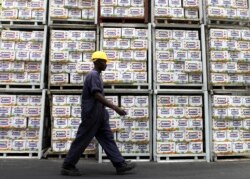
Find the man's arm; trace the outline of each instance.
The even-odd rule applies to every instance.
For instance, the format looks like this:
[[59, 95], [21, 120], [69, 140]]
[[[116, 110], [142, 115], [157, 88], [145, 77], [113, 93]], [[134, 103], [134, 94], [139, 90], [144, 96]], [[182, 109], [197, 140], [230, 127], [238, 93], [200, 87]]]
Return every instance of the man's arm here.
[[96, 100], [97, 100], [101, 103], [107, 107], [108, 107], [116, 111], [116, 113], [118, 113], [120, 115], [126, 115], [126, 111], [125, 111], [119, 107], [115, 105], [110, 102], [99, 92], [95, 92], [94, 96]]

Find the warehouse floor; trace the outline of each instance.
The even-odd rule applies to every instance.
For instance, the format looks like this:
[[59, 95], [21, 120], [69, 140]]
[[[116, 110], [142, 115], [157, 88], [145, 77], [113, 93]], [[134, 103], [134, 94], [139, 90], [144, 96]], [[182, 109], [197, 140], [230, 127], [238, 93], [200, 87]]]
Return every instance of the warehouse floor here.
[[78, 165], [78, 167], [83, 174], [83, 176], [79, 177], [68, 177], [60, 175], [60, 168], [62, 160], [29, 160], [0, 159], [0, 179], [47, 179], [86, 178], [96, 178], [100, 179], [107, 178], [125, 178], [134, 179], [143, 178], [143, 179], [147, 178], [151, 179], [155, 178], [174, 179], [250, 179], [250, 161], [227, 162], [207, 163], [159, 163], [152, 162], [150, 163], [138, 163], [137, 169], [133, 172], [126, 175], [120, 176], [116, 175], [110, 163], [99, 164], [94, 160], [81, 160]]

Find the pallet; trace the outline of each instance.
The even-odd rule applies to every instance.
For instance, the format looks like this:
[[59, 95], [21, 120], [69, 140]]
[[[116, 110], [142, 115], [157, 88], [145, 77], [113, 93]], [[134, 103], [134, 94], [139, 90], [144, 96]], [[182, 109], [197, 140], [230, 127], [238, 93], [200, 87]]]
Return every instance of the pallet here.
[[[149, 154], [145, 155], [139, 155], [141, 154], [136, 155], [122, 154], [122, 155], [125, 160], [128, 160], [136, 162], [147, 162], [151, 161], [151, 158]], [[102, 162], [110, 162], [110, 161], [105, 154], [102, 156]]]
[[171, 163], [180, 162], [205, 162], [206, 160], [206, 156], [203, 154], [193, 154], [195, 155], [189, 154], [172, 154], [168, 155], [157, 155], [156, 157], [156, 161], [160, 163], [161, 162], [167, 162]]
[[0, 85], [0, 89], [25, 89], [29, 90], [27, 89], [33, 89], [31, 90], [35, 89], [39, 89], [41, 88], [40, 84], [10, 84], [12, 83], [8, 84], [5, 84], [1, 83]]
[[63, 84], [53, 85], [55, 84], [51, 85], [53, 84], [49, 85], [48, 89], [53, 90], [82, 90], [83, 86], [83, 84], [78, 84], [80, 85], [74, 84]]
[[38, 158], [38, 152], [30, 152], [26, 151], [16, 152], [15, 151], [5, 152], [0, 151], [0, 159], [2, 158], [17, 159], [28, 158], [26, 159], [30, 158], [31, 159]]
[[213, 161], [217, 162], [228, 161], [240, 161], [245, 160], [243, 161], [250, 160], [250, 153], [239, 153], [237, 154], [214, 154], [213, 159]]
[[74, 19], [50, 19], [50, 25], [92, 25], [94, 24], [94, 20], [90, 20]]
[[175, 88], [176, 90], [186, 88], [184, 89], [197, 90], [201, 90], [203, 89], [203, 85], [201, 84], [157, 84], [156, 86], [156, 90], [160, 91], [163, 90], [165, 91], [170, 89], [174, 90]]
[[109, 84], [105, 83], [107, 84], [104, 83], [104, 90], [148, 90], [150, 86], [148, 85], [150, 84], [125, 84], [127, 83], [121, 84]]
[[8, 20], [0, 19], [0, 24], [3, 25], [21, 25], [19, 26], [23, 25], [21, 26], [28, 25], [33, 25], [35, 26], [44, 25], [44, 22], [41, 20]]
[[200, 20], [198, 19], [189, 19], [179, 18], [181, 19], [175, 18], [155, 18], [155, 23], [158, 24], [185, 24], [198, 25], [200, 24]]
[[248, 85], [242, 85], [244, 84], [240, 85], [236, 84], [237, 85], [214, 85], [212, 86], [212, 90], [216, 90], [225, 91], [230, 90], [228, 91], [233, 90], [240, 90], [249, 91], [250, 89], [250, 84]]
[[139, 18], [125, 17], [121, 18], [123, 17], [99, 17], [99, 24], [102, 23], [134, 23], [134, 24], [138, 23], [142, 23], [147, 24], [148, 22], [147, 18]]
[[207, 23], [210, 25], [222, 25], [237, 26], [247, 26], [249, 25], [249, 21], [247, 20], [242, 20], [226, 19], [216, 19], [208, 18]]

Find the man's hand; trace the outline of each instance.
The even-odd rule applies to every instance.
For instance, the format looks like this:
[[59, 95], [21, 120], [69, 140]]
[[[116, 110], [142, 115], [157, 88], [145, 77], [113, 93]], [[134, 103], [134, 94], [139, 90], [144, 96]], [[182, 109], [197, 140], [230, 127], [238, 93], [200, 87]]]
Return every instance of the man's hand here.
[[126, 111], [121, 108], [116, 106], [114, 109], [116, 112], [117, 113], [121, 116], [123, 116], [127, 114]]

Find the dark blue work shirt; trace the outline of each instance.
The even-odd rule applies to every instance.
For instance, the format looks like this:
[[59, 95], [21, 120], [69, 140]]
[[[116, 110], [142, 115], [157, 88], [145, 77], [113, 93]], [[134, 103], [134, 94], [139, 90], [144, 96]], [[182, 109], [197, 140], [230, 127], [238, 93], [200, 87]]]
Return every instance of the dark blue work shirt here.
[[81, 103], [82, 111], [82, 117], [87, 117], [91, 115], [92, 113], [96, 113], [97, 112], [105, 116], [106, 112], [104, 105], [97, 101], [94, 96], [95, 92], [99, 92], [103, 94], [104, 96], [103, 87], [103, 83], [101, 78], [100, 73], [95, 70], [92, 70], [91, 72], [87, 74], [85, 80], [82, 93], [82, 105]]

